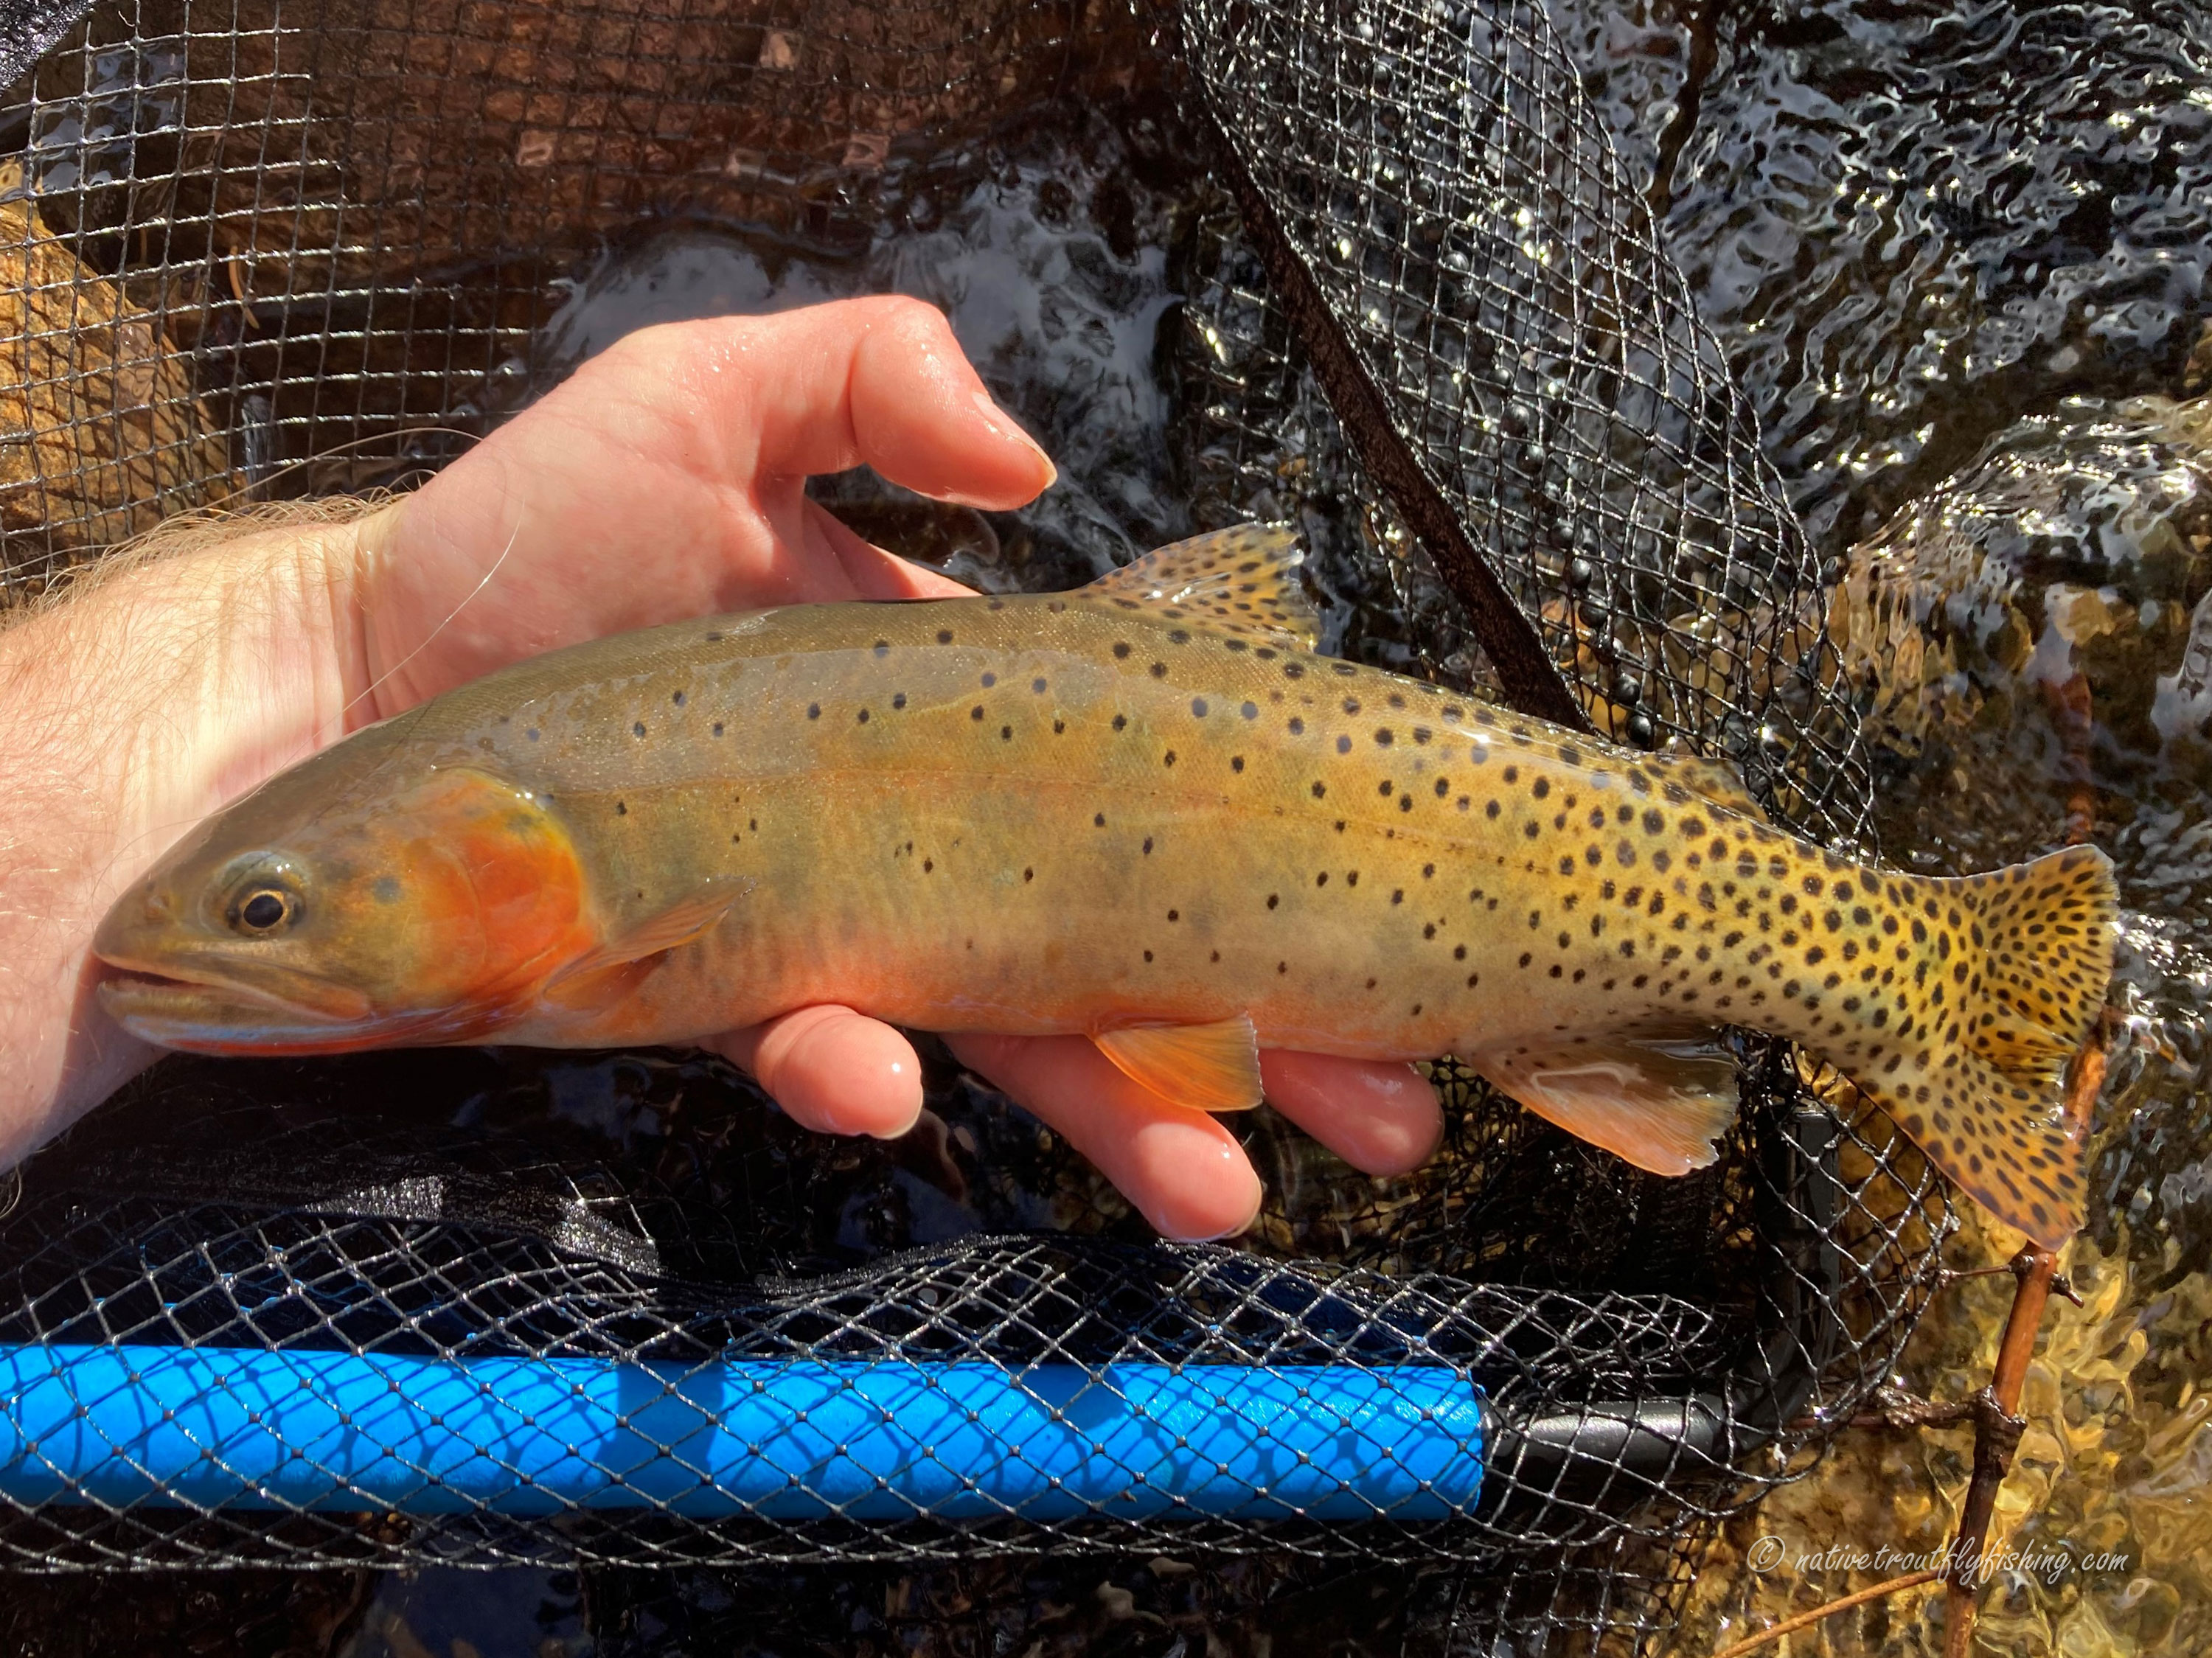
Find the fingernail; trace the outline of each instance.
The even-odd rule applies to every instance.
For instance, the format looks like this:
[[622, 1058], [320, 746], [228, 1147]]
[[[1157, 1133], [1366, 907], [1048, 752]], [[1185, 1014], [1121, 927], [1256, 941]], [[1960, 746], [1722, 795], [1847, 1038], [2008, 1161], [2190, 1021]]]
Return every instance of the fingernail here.
[[912, 1131], [918, 1122], [923, 1102], [922, 1093], [918, 1077], [912, 1067], [903, 1062], [893, 1062], [887, 1072], [890, 1077], [908, 1085], [911, 1093], [910, 1108], [896, 1127], [880, 1127], [866, 1131], [872, 1137], [884, 1140], [898, 1139]]
[[988, 423], [1001, 434], [1018, 442], [1030, 450], [1043, 465], [1046, 476], [1040, 489], [1051, 488], [1059, 477], [1056, 467], [1040, 445], [1008, 416], [996, 404], [988, 391], [979, 390], [972, 395], [975, 404]]

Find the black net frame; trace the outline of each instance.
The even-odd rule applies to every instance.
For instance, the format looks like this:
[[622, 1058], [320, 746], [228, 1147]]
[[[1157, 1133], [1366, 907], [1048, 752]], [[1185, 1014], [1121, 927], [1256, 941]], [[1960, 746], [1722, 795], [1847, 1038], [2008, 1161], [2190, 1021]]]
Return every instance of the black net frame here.
[[[1170, 102], [1202, 179], [1181, 258], [1179, 468], [1198, 523], [1294, 515], [1322, 556], [1389, 593], [1395, 663], [1638, 746], [1678, 744], [1735, 759], [1778, 819], [1828, 842], [1867, 841], [1869, 774], [1826, 633], [1826, 583], [1758, 446], [1753, 423], [1539, 6], [1409, 4], [825, 3], [613, 0], [553, 10], [428, 0], [124, 0], [78, 20], [33, 15], [0, 125], [15, 173], [0, 195], [20, 311], [6, 338], [16, 429], [0, 454], [0, 583], [12, 599], [178, 510], [415, 481], [546, 387], [559, 370], [532, 354], [565, 272], [635, 221], [690, 216], [818, 251], [854, 247], [884, 180], [973, 154], [1040, 106]], [[794, 1152], [769, 1177], [689, 1122], [654, 1140], [695, 1172], [689, 1187], [605, 1147], [460, 1127], [350, 1072], [296, 1072], [252, 1095], [203, 1066], [170, 1065], [34, 1162], [0, 1236], [7, 1339], [639, 1357], [957, 1351], [1018, 1364], [1042, 1340], [1083, 1364], [1420, 1361], [1485, 1384], [1493, 1455], [1480, 1503], [1439, 1520], [1322, 1524], [1291, 1518], [856, 1522], [362, 1518], [80, 1501], [0, 1502], [0, 1557], [21, 1570], [562, 1559], [627, 1564], [964, 1558], [1177, 1546], [1213, 1553], [1558, 1568], [1467, 1624], [1526, 1637], [1650, 1627], [1701, 1527], [1802, 1468], [1890, 1368], [1930, 1288], [1948, 1221], [1939, 1183], [1881, 1116], [1809, 1090], [1786, 1053], [1744, 1043], [1745, 1121], [1708, 1175], [1658, 1183], [1572, 1143], [1460, 1075], [1442, 1170], [1331, 1238], [1287, 1208], [1233, 1249], [1141, 1242], [1097, 1193], [1050, 1217], [1069, 1236], [1000, 1230], [1005, 1206], [926, 1250], [825, 1260]], [[736, 1200], [781, 1246], [703, 1248]], [[978, 1086], [941, 1067], [933, 1102], [980, 1111]], [[740, 1080], [696, 1084], [764, 1121]]]

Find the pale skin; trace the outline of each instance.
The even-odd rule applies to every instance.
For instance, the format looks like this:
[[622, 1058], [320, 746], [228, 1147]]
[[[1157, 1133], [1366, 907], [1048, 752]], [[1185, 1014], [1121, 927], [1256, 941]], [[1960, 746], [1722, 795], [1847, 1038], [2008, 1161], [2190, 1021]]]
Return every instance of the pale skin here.
[[[631, 335], [414, 495], [349, 522], [265, 529], [212, 540], [125, 570], [0, 633], [0, 1169], [14, 1164], [157, 1057], [99, 1011], [88, 940], [110, 902], [191, 825], [297, 758], [496, 667], [569, 643], [697, 615], [781, 604], [959, 594], [957, 584], [866, 543], [803, 495], [806, 477], [865, 465], [926, 496], [994, 510], [1021, 506], [1054, 480], [1048, 458], [991, 400], [936, 311], [912, 301], [869, 299], [782, 314], [667, 325]], [[1141, 1090], [1082, 1039], [959, 1036], [953, 1050], [1089, 1156], [1164, 1236], [1197, 1239], [1238, 1232], [1257, 1213], [1261, 1183], [1222, 1124]], [[818, 1005], [708, 1043], [749, 1071], [794, 1120], [822, 1132], [896, 1136], [922, 1108], [919, 1061], [902, 1034], [852, 1009]], [[1410, 1066], [1269, 1052], [1261, 1066], [1273, 1105], [1357, 1167], [1380, 1176], [1410, 1170], [1433, 1151], [1442, 1128], [1435, 1094]]]

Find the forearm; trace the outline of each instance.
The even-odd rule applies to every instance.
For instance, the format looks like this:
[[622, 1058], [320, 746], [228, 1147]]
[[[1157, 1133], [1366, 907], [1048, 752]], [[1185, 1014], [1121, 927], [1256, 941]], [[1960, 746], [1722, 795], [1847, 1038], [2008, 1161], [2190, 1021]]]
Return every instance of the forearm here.
[[149, 1062], [155, 1054], [106, 1019], [93, 993], [92, 932], [114, 898], [202, 817], [367, 719], [362, 635], [356, 598], [360, 523], [292, 524], [232, 535], [206, 531], [0, 633], [0, 1169], [15, 1163]]

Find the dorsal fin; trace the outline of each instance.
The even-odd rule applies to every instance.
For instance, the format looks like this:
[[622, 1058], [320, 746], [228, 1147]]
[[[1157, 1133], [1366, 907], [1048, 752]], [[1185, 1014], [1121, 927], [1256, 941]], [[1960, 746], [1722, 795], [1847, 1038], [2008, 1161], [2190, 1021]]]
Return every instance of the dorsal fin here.
[[1765, 808], [1754, 798], [1738, 768], [1726, 761], [1690, 755], [1638, 755], [1634, 758], [1663, 780], [1674, 781], [1682, 787], [1724, 809], [1765, 822], [1768, 819]]
[[1160, 547], [1079, 591], [1084, 596], [1173, 617], [1186, 616], [1210, 628], [1270, 640], [1310, 651], [1317, 644], [1320, 617], [1294, 574], [1304, 556], [1290, 525], [1242, 525]]

